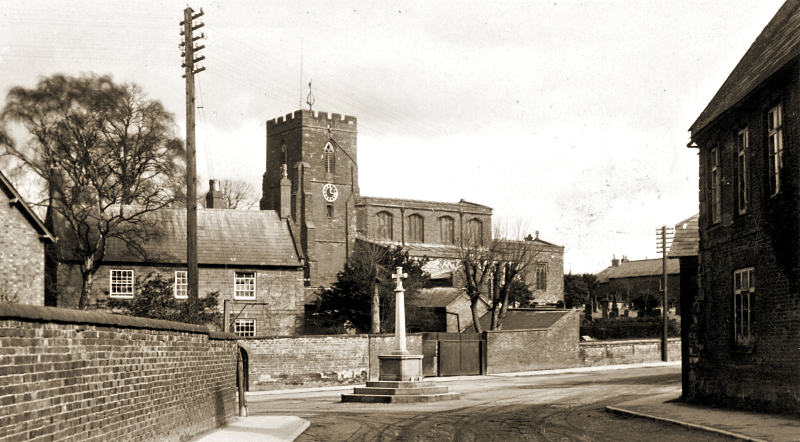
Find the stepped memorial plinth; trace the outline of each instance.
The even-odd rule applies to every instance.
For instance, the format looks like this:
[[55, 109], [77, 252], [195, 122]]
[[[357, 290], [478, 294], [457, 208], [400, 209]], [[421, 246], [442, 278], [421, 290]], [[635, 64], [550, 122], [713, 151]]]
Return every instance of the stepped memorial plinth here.
[[433, 382], [423, 380], [422, 361], [423, 355], [409, 354], [406, 345], [404, 298], [404, 289], [401, 281], [408, 276], [403, 272], [402, 267], [397, 267], [397, 273], [391, 276], [396, 280], [395, 297], [395, 349], [391, 354], [379, 355], [379, 381], [368, 381], [365, 387], [355, 387], [353, 394], [342, 394], [342, 402], [389, 403], [402, 403], [429, 402], [456, 399], [461, 395], [459, 393], [449, 392], [447, 387], [437, 385]]

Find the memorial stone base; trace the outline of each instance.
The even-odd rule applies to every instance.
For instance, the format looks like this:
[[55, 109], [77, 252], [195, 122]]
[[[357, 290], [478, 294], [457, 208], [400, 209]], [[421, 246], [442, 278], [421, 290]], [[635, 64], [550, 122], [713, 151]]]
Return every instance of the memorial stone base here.
[[422, 380], [422, 355], [396, 354], [379, 356], [380, 366], [379, 380], [367, 382], [366, 387], [356, 387], [353, 394], [342, 394], [342, 402], [391, 403], [403, 403], [430, 402], [456, 399], [460, 396], [459, 393], [448, 392], [448, 387], [439, 386], [432, 382]]

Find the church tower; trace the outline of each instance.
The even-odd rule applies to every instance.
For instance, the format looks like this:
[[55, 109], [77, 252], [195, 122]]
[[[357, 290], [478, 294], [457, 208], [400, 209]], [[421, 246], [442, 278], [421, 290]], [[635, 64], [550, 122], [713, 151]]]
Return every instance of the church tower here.
[[337, 273], [343, 269], [348, 253], [352, 250], [356, 229], [355, 203], [359, 195], [357, 170], [357, 117], [307, 110], [299, 110], [285, 116], [267, 121], [266, 160], [266, 171], [263, 176], [261, 209], [280, 211], [282, 206], [280, 187], [283, 165], [286, 164], [286, 174], [291, 182], [290, 215], [307, 259], [306, 272], [306, 285], [310, 287], [329, 286], [336, 278]]

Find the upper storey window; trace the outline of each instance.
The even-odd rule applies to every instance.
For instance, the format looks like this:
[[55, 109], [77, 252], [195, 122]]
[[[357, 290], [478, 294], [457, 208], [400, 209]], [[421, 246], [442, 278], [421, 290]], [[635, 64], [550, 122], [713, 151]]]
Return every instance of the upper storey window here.
[[379, 212], [377, 215], [377, 220], [376, 239], [390, 241], [394, 238], [392, 236], [393, 230], [393, 217], [391, 213], [387, 212]]
[[424, 220], [422, 216], [415, 214], [408, 216], [408, 240], [411, 242], [424, 242]]
[[711, 216], [713, 224], [721, 221], [721, 180], [720, 159], [719, 148], [715, 147], [711, 149], [710, 156], [710, 186], [711, 196], [710, 200], [711, 206]]
[[335, 174], [335, 149], [331, 142], [327, 142], [323, 148], [323, 158], [325, 169], [326, 174]]
[[482, 246], [484, 245], [483, 240], [483, 223], [479, 219], [475, 218], [467, 222], [467, 233], [468, 235], [467, 240], [469, 245]]
[[737, 131], [737, 205], [739, 214], [743, 214], [747, 212], [749, 204], [750, 187], [749, 178], [749, 132], [748, 127]]
[[442, 244], [455, 244], [454, 225], [454, 218], [447, 216], [442, 216], [439, 220], [440, 236]]
[[781, 171], [783, 166], [782, 157], [783, 151], [782, 122], [782, 105], [779, 104], [768, 111], [767, 116], [768, 140], [769, 168], [769, 178], [770, 194], [774, 195], [780, 192], [780, 183]]

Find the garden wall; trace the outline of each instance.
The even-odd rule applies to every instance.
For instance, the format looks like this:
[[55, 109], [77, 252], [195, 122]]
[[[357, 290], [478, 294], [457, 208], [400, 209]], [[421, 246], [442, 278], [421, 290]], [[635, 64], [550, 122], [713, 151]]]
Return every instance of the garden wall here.
[[[661, 339], [639, 339], [637, 340], [623, 340], [601, 341], [583, 342], [579, 343], [580, 353], [580, 361], [583, 366], [596, 366], [656, 362], [661, 361]], [[681, 361], [681, 338], [669, 338], [668, 343], [668, 361]]]
[[229, 336], [210, 333], [205, 327], [101, 313], [4, 303], [0, 303], [0, 440], [185, 440], [199, 433], [224, 425], [236, 412], [236, 368], [237, 342]]

